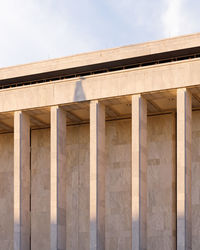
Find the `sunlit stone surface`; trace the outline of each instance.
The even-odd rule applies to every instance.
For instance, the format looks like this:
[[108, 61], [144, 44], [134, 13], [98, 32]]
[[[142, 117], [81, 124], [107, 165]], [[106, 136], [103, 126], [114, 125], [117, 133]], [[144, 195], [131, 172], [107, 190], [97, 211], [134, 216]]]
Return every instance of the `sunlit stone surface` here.
[[200, 250], [200, 91], [200, 33], [197, 34], [94, 52], [29, 64], [0, 69], [0, 246], [0, 250]]

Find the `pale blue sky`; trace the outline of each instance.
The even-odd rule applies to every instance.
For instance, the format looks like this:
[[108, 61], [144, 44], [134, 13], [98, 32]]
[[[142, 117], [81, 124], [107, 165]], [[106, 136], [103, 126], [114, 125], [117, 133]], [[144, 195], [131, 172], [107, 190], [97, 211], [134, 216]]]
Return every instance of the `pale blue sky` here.
[[196, 32], [200, 31], [200, 0], [5, 0], [0, 2], [0, 67], [4, 67], [19, 64], [42, 60], [96, 50], [121, 46], [169, 37]]

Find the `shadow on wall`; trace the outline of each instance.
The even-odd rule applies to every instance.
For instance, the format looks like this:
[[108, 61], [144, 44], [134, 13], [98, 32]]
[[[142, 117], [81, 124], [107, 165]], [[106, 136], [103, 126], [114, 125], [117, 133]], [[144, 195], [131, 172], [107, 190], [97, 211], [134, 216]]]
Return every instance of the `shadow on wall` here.
[[79, 79], [76, 83], [74, 96], [73, 101], [75, 102], [79, 101], [83, 101], [86, 100], [85, 92], [84, 91], [82, 86], [82, 82], [84, 79], [84, 77], [80, 77], [80, 81]]
[[[188, 249], [192, 250], [192, 232], [191, 223], [190, 226], [188, 222], [187, 226], [186, 228], [185, 216], [187, 215], [184, 215], [183, 211], [177, 211], [177, 230], [179, 230], [179, 236], [177, 231], [177, 249]], [[191, 217], [191, 213], [190, 216], [188, 217]], [[191, 220], [190, 218], [189, 220]]]

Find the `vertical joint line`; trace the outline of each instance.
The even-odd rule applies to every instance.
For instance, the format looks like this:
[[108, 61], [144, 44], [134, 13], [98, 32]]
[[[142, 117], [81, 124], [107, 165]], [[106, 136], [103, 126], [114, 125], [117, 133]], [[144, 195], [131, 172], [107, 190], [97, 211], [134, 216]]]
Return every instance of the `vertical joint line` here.
[[141, 200], [140, 196], [141, 192], [141, 95], [139, 98], [139, 104], [138, 102], [139, 106], [138, 110], [139, 112], [139, 248], [140, 250], [141, 236]]
[[185, 216], [184, 221], [185, 219], [184, 225], [185, 243], [184, 243], [186, 248], [186, 225], [187, 213], [186, 208], [187, 210], [186, 205], [186, 199], [187, 197], [186, 192], [187, 188], [186, 187], [187, 183], [186, 181], [186, 177], [187, 171], [186, 173], [187, 163], [187, 146], [186, 144], [187, 140], [186, 136], [187, 137], [187, 109], [186, 111], [187, 107], [187, 93], [186, 91], [188, 90], [185, 90], [184, 93], [184, 145], [185, 143], [184, 148], [184, 159], [185, 157], [184, 162], [184, 189], [185, 195], [184, 200], [185, 212]]
[[21, 212], [22, 207], [21, 204], [22, 200], [21, 193], [21, 182], [22, 178], [21, 174], [22, 176], [21, 161], [21, 150], [22, 152], [21, 147], [22, 149], [21, 145], [21, 141], [22, 127], [22, 120], [21, 122], [22, 117], [22, 113], [20, 111], [19, 116], [19, 134], [18, 138], [19, 142], [19, 172], [20, 170], [19, 176], [20, 180], [19, 181], [20, 184], [19, 189], [19, 198], [20, 196], [19, 200], [20, 204], [18, 205], [20, 206], [19, 213], [20, 213], [19, 216], [20, 216], [19, 221], [20, 225], [18, 226], [20, 227], [19, 240], [20, 250], [21, 248], [21, 223], [22, 223], [21, 219], [21, 215], [22, 211]]
[[98, 151], [99, 143], [98, 145], [99, 139], [99, 132], [98, 134], [99, 128], [99, 102], [97, 102], [96, 105], [96, 248], [98, 249], [99, 242], [97, 241], [99, 240], [98, 237], [98, 225], [99, 223], [98, 218], [99, 216], [98, 211], [99, 213], [98, 208], [99, 204], [98, 193], [98, 175], [99, 161], [98, 156], [99, 158]]
[[29, 162], [30, 166], [30, 205], [29, 204], [30, 208], [30, 250], [31, 250], [31, 221], [32, 223], [31, 218], [32, 218], [31, 213], [31, 206], [32, 208], [31, 199], [31, 192], [32, 188], [31, 187], [32, 187], [31, 174], [32, 170], [31, 172], [31, 166], [32, 168], [31, 163], [31, 153], [32, 155], [31, 148], [31, 128], [29, 128], [30, 130], [30, 135], [29, 136], [30, 140], [29, 138], [30, 142], [29, 140], [30, 146], [30, 164]]
[[58, 247], [58, 208], [59, 196], [58, 198], [59, 192], [58, 188], [59, 186], [59, 158], [58, 160], [59, 155], [58, 151], [59, 143], [59, 130], [58, 132], [59, 128], [59, 107], [57, 107], [56, 110], [56, 159], [57, 165], [56, 163], [57, 167], [56, 165], [57, 170], [57, 174], [56, 178], [57, 178], [56, 182], [57, 188], [56, 193], [57, 191], [57, 197], [56, 204], [57, 208], [56, 215], [56, 231], [57, 229], [56, 236], [57, 246], [55, 247]]

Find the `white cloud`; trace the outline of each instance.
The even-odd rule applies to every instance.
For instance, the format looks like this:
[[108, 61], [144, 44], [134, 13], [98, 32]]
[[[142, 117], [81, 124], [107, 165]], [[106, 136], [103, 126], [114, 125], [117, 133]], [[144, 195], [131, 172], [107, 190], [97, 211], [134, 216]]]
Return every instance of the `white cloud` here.
[[199, 7], [200, 7], [198, 1], [192, 0], [165, 0], [164, 5], [165, 3], [165, 10], [163, 13], [162, 19], [163, 27], [163, 33], [165, 37], [171, 37], [190, 33], [199, 31], [199, 16], [195, 15], [194, 14]]
[[181, 29], [182, 24], [181, 19], [183, 3], [184, 0], [166, 0], [166, 5], [167, 3], [166, 10], [163, 16], [164, 31], [164, 35], [167, 36], [175, 36], [180, 35], [182, 27]]
[[89, 34], [84, 34], [80, 28], [76, 25], [76, 20], [72, 21], [65, 1], [60, 1], [61, 5], [58, 4], [59, 2], [52, 0], [45, 0], [41, 1], [37, 0], [8, 0], [6, 1], [0, 1], [0, 30], [1, 34], [0, 45], [0, 67], [40, 60], [56, 57], [63, 56], [90, 50], [95, 49], [96, 43], [95, 39], [89, 36]]
[[114, 47], [167, 37], [191, 32], [198, 31], [199, 27], [199, 11], [200, 4], [198, 0], [122, 0], [118, 1], [114, 0], [103, 0], [99, 1], [89, 0], [80, 1], [68, 0], [2, 0], [0, 3], [0, 67], [58, 57], [110, 47]]
[[129, 27], [129, 33], [127, 34], [130, 38], [131, 43], [137, 42], [141, 42], [150, 40], [159, 39], [162, 34], [162, 25], [160, 21], [163, 11], [163, 0], [157, 1], [159, 0], [122, 0], [118, 1], [114, 0], [107, 0], [110, 5], [116, 12], [126, 27]]

